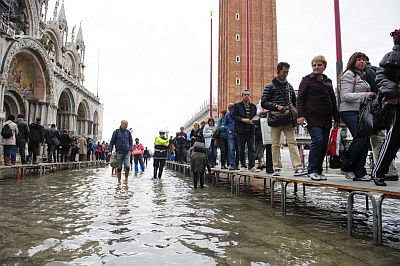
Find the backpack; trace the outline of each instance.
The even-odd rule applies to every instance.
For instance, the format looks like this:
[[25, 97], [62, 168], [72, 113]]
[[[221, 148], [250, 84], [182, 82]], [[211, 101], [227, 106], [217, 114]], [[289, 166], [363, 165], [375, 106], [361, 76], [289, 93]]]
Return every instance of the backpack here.
[[8, 139], [12, 137], [13, 136], [13, 132], [11, 128], [7, 122], [3, 127], [1, 131], [1, 135], [4, 139]]

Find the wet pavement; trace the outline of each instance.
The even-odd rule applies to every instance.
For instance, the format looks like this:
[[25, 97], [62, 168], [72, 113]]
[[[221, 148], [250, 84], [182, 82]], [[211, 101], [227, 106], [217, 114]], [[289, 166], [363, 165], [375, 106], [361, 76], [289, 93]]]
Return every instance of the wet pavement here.
[[372, 241], [372, 212], [356, 214], [355, 237], [348, 237], [346, 231], [346, 193], [328, 189], [308, 188], [306, 197], [299, 196], [296, 201], [289, 199], [287, 215], [270, 207], [269, 198], [260, 191], [242, 193], [240, 197], [233, 196], [227, 187], [214, 188], [207, 184], [206, 188], [193, 190], [190, 177], [166, 169], [162, 180], [152, 180], [150, 168], [141, 176], [131, 176], [127, 184], [117, 185], [116, 177], [111, 175], [111, 168], [102, 168], [65, 171], [40, 177], [36, 176], [26, 177], [18, 183], [14, 180], [0, 180], [0, 261], [2, 265], [293, 265], [400, 265], [399, 231], [400, 227], [398, 201], [388, 199], [384, 208], [384, 246], [373, 246]]

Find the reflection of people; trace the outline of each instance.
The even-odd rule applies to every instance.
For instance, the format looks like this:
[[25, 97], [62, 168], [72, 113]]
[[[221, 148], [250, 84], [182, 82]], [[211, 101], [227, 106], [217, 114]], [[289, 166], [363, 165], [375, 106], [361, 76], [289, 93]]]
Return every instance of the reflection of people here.
[[380, 67], [377, 72], [376, 80], [378, 83], [379, 92], [383, 97], [383, 101], [386, 101], [389, 105], [389, 115], [390, 121], [385, 139], [380, 151], [379, 156], [372, 170], [372, 175], [375, 185], [380, 186], [386, 186], [385, 180], [385, 176], [388, 172], [390, 164], [396, 156], [396, 154], [400, 147], [400, 137], [399, 139], [400, 131], [400, 29], [397, 29], [389, 34], [393, 37], [394, 45], [393, 50], [385, 55], [380, 63]]
[[345, 172], [345, 177], [354, 181], [370, 181], [371, 177], [367, 174], [365, 166], [370, 141], [368, 136], [357, 136], [360, 104], [365, 100], [373, 99], [375, 94], [373, 92], [369, 92], [370, 86], [365, 79], [366, 55], [360, 52], [357, 52], [352, 54], [348, 61], [347, 66], [340, 80], [340, 116], [342, 120], [346, 125], [350, 131], [353, 138], [349, 147], [346, 160], [348, 160], [349, 164], [345, 163], [346, 167], [341, 169]]
[[119, 128], [114, 131], [111, 140], [109, 144], [109, 155], [111, 156], [114, 145], [116, 150], [117, 169], [117, 173], [118, 183], [121, 183], [121, 179], [122, 165], [124, 165], [125, 171], [125, 182], [128, 183], [128, 178], [130, 167], [130, 157], [131, 149], [133, 142], [131, 132], [127, 130], [128, 124], [128, 120], [122, 120]]
[[154, 179], [161, 178], [166, 159], [167, 159], [167, 150], [170, 143], [168, 139], [164, 136], [166, 132], [164, 130], [160, 130], [159, 132], [159, 136], [155, 138], [154, 145], [153, 163], [154, 173]]
[[307, 129], [311, 137], [311, 142], [309, 154], [308, 169], [308, 174], [312, 180], [326, 180], [326, 176], [322, 175], [323, 167], [323, 163], [325, 156], [329, 139], [330, 130], [332, 126], [332, 117], [335, 122], [335, 127], [339, 126], [340, 117], [337, 108], [335, 95], [333, 89], [332, 81], [323, 73], [326, 68], [327, 62], [324, 56], [320, 55], [313, 58], [311, 62], [312, 68], [312, 73], [303, 77], [299, 87], [297, 102], [297, 108], [299, 115], [297, 121], [299, 125], [304, 125], [306, 120], [308, 125]]

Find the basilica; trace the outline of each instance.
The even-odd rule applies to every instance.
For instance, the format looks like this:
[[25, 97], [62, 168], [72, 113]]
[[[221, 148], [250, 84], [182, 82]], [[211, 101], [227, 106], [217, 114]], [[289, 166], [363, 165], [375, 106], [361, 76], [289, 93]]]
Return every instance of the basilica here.
[[36, 117], [40, 117], [43, 125], [46, 127], [51, 124], [55, 124], [59, 130], [66, 129], [75, 135], [84, 134], [96, 140], [101, 140], [103, 112], [103, 107], [99, 98], [83, 86], [85, 78], [85, 46], [81, 24], [76, 32], [75, 26], [69, 31], [64, 4], [56, 1], [53, 13], [48, 12], [48, 0], [0, 0], [0, 73], [1, 77], [0, 94], [0, 124], [4, 122], [8, 115], [24, 114], [28, 123], [34, 122]]

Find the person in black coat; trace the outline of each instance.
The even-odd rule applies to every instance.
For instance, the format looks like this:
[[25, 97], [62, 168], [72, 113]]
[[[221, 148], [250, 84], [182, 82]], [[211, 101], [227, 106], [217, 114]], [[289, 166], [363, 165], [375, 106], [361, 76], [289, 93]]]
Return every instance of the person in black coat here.
[[241, 94], [242, 96], [242, 101], [234, 104], [233, 110], [232, 117], [235, 123], [234, 125], [234, 129], [238, 136], [239, 147], [239, 154], [242, 170], [245, 170], [246, 166], [245, 153], [245, 148], [246, 142], [248, 147], [248, 170], [253, 171], [258, 171], [255, 167], [255, 126], [251, 119], [256, 116], [257, 110], [256, 106], [252, 103], [250, 103], [250, 90], [243, 90]]
[[29, 158], [33, 159], [32, 160], [32, 163], [37, 163], [37, 154], [38, 156], [40, 152], [40, 148], [44, 143], [44, 128], [40, 123], [42, 118], [38, 117], [37, 117], [35, 122], [30, 124], [29, 127], [29, 141], [28, 146]]
[[72, 143], [73, 143], [73, 140], [69, 134], [67, 129], [63, 129], [62, 133], [60, 137], [61, 149], [61, 162], [69, 162], [70, 160], [69, 155]]
[[19, 153], [21, 158], [21, 162], [22, 164], [26, 164], [27, 163], [25, 150], [26, 148], [26, 144], [28, 143], [29, 139], [29, 128], [28, 124], [25, 120], [23, 115], [20, 113], [17, 117], [16, 123], [18, 127], [18, 133], [16, 137], [16, 143], [19, 150]]

